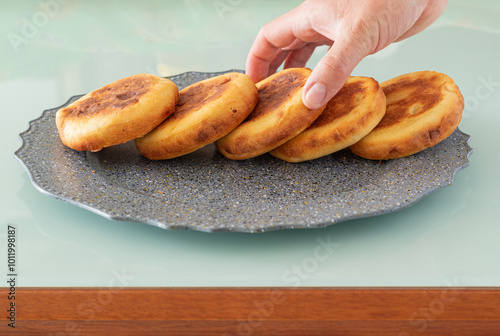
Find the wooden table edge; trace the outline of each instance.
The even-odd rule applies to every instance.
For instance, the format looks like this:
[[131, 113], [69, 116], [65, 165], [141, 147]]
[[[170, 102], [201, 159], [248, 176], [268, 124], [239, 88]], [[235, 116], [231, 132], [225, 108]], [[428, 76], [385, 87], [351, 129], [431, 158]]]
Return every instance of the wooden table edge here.
[[[397, 336], [418, 335], [500, 335], [500, 287], [448, 287], [441, 287], [263, 287], [85, 287], [26, 287], [16, 288], [15, 299], [8, 302], [2, 308], [15, 301], [16, 328], [9, 327], [7, 318], [0, 326], [0, 330], [25, 335], [51, 334], [56, 335], [157, 335], [366, 335], [393, 335]], [[2, 288], [0, 294], [4, 300], [8, 297], [10, 288]]]

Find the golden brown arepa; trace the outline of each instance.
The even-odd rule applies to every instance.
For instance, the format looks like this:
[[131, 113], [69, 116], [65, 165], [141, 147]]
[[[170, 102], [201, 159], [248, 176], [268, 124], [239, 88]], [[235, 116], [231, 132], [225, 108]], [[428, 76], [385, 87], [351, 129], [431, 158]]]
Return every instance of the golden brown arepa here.
[[378, 82], [372, 78], [364, 77], [349, 77], [342, 89], [330, 100], [321, 115], [304, 132], [269, 152], [274, 156], [289, 162], [300, 162], [315, 159], [335, 152], [345, 148], [357, 142], [372, 130], [380, 121], [384, 115], [386, 107], [386, 101], [385, 96]]
[[290, 68], [272, 75], [256, 84], [258, 91], [258, 102], [253, 111], [243, 123], [227, 135], [216, 142], [217, 149], [225, 156], [230, 159], [239, 160], [251, 158], [267, 152], [296, 136], [309, 126], [321, 113], [326, 105], [319, 109], [310, 110], [302, 103], [302, 90], [312, 70], [305, 68]]
[[457, 127], [461, 119], [464, 103], [463, 97], [459, 89], [452, 79], [446, 75], [430, 71], [423, 71], [401, 75], [380, 84], [386, 96], [387, 107], [385, 115], [372, 132], [355, 144], [350, 147], [352, 152], [367, 159], [382, 160], [405, 157], [435, 145], [449, 136]]
[[149, 133], [142, 137], [135, 140], [135, 144], [142, 155], [150, 159], [157, 160], [174, 158], [194, 151], [222, 137], [238, 126], [250, 113], [257, 103], [258, 97], [257, 88], [248, 75], [234, 72], [207, 79], [193, 84], [180, 91], [180, 97], [174, 114]]
[[118, 80], [103, 87], [87, 94], [65, 107], [56, 112], [56, 123], [61, 140], [67, 146], [78, 151], [98, 151], [103, 148], [129, 141], [148, 133], [174, 112], [179, 93], [175, 84], [170, 80], [150, 74], [139, 74]]

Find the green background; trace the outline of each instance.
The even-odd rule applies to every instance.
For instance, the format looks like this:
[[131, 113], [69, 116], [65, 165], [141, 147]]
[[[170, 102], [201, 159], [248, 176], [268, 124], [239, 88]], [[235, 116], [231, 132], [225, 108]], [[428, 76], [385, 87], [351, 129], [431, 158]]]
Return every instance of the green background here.
[[[367, 58], [355, 69], [354, 74], [375, 77], [379, 82], [410, 71], [433, 70], [448, 74], [455, 80], [465, 97], [466, 105], [460, 129], [472, 136], [470, 166], [457, 174], [453, 185], [436, 191], [411, 207], [392, 214], [340, 223], [323, 229], [277, 231], [259, 234], [166, 231], [145, 224], [110, 221], [90, 212], [43, 195], [31, 184], [28, 174], [12, 154], [21, 145], [17, 135], [26, 129], [29, 121], [40, 116], [43, 110], [61, 105], [71, 96], [88, 92], [115, 80], [135, 73], [146, 72], [166, 76], [189, 71], [216, 71], [244, 68], [247, 53], [260, 27], [302, 1], [208, 1], [196, 0], [174, 1], [42, 1], [0, 1], [0, 98], [1, 104], [0, 147], [0, 251], [5, 251], [8, 223], [17, 227], [18, 286], [384, 286], [500, 286], [500, 181], [497, 173], [500, 162], [498, 126], [500, 122], [500, 4], [497, 0], [481, 1], [451, 0], [443, 16], [426, 31]], [[318, 240], [331, 241], [335, 246], [325, 258], [317, 259]], [[307, 65], [313, 68], [326, 50], [320, 47]]]

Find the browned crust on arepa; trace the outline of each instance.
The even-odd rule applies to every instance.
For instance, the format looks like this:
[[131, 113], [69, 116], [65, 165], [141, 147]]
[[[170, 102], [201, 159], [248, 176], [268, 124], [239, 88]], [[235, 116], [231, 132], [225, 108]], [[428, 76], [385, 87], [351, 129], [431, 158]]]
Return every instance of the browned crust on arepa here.
[[259, 101], [250, 115], [243, 123], [230, 133], [216, 142], [217, 149], [228, 158], [237, 160], [246, 159], [265, 153], [282, 144], [297, 135], [309, 126], [321, 113], [326, 106], [313, 110], [307, 108], [302, 101], [302, 90], [312, 70], [305, 68], [291, 68], [272, 75], [256, 84], [259, 92]]
[[357, 143], [350, 147], [352, 152], [362, 157], [377, 160], [382, 160], [405, 157], [433, 146], [445, 139], [456, 129], [460, 122], [464, 105], [464, 99], [457, 86], [450, 77], [440, 73], [429, 71], [421, 71], [399, 76], [382, 83], [381, 86], [386, 96], [387, 104], [386, 114], [377, 127]]
[[175, 106], [178, 100], [178, 91], [176, 85], [168, 79], [148, 74], [139, 74], [118, 80], [103, 87], [87, 94], [66, 107], [60, 109], [56, 114], [56, 123], [62, 142], [70, 148], [81, 151], [97, 151], [103, 148], [126, 142], [141, 136], [149, 132], [174, 112]]
[[215, 141], [228, 133], [238, 126], [250, 113], [257, 103], [258, 97], [257, 88], [248, 75], [238, 73], [229, 73], [204, 80], [193, 84], [180, 91], [180, 98], [174, 114], [150, 133], [140, 138], [136, 139], [135, 143], [141, 154], [150, 159], [159, 160], [172, 158], [187, 154]]
[[372, 78], [364, 77], [349, 77], [346, 83], [342, 88], [328, 103], [325, 109], [309, 128], [297, 136], [271, 151], [272, 155], [289, 162], [298, 162], [315, 159], [335, 152], [354, 144], [367, 134], [379, 123], [385, 112], [385, 96], [377, 81]]

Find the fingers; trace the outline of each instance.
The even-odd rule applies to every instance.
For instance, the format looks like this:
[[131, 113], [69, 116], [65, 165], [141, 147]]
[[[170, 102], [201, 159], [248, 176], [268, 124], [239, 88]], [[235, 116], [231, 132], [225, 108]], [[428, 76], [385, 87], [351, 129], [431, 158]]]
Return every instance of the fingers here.
[[270, 74], [272, 69], [276, 70], [286, 58], [291, 50], [282, 50], [282, 48], [287, 49], [294, 49], [303, 42], [297, 40], [293, 30], [297, 27], [297, 22], [300, 22], [301, 16], [300, 11], [293, 10], [289, 12], [265, 25], [259, 32], [249, 52], [246, 63], [246, 73], [251, 77], [254, 82], [260, 81]]
[[342, 87], [355, 67], [369, 52], [360, 46], [342, 39], [335, 42], [327, 53], [320, 61], [314, 69], [304, 87], [302, 99], [304, 104], [311, 109], [316, 109], [326, 104]]
[[[339, 91], [356, 65], [369, 53], [356, 45], [356, 43], [350, 43], [346, 40], [339, 39], [317, 65], [305, 85], [303, 95], [303, 102], [308, 108], [315, 109], [321, 107]], [[285, 60], [285, 68], [296, 67], [304, 67], [318, 44], [310, 43], [305, 44], [296, 38], [291, 30], [283, 34], [281, 41], [275, 33], [271, 38], [266, 35], [267, 27], [274, 27], [266, 25], [259, 33], [249, 54], [246, 67], [247, 73], [255, 83], [274, 73]]]
[[396, 40], [401, 40], [418, 33], [426, 28], [440, 16], [446, 7], [447, 0], [413, 0], [403, 1], [393, 0], [385, 2], [376, 0], [369, 1], [361, 0], [345, 2], [341, 1], [311, 0], [304, 2], [295, 9], [272, 21], [261, 29], [248, 55], [246, 66], [247, 73], [256, 83], [275, 72], [284, 61], [284, 68], [305, 66], [317, 46], [324, 44], [332, 45], [330, 49], [313, 70], [303, 90], [303, 102], [309, 108], [314, 109], [323, 106], [340, 90], [353, 70], [364, 57], [385, 47]]
[[303, 67], [305, 66], [307, 62], [310, 58], [317, 46], [316, 44], [309, 43], [304, 46], [300, 49], [294, 50], [289, 54], [285, 61], [284, 68]]
[[254, 82], [258, 82], [268, 76], [271, 61], [275, 58], [278, 48], [273, 45], [264, 37], [259, 33], [251, 49], [247, 58], [246, 65], [246, 72], [251, 78]]
[[269, 66], [268, 72], [267, 76], [268, 76], [275, 73], [279, 67], [287, 58], [291, 52], [291, 50], [286, 50], [280, 49], [277, 53], [274, 58], [271, 62]]
[[290, 45], [295, 39], [295, 37], [287, 36], [283, 35], [283, 39], [275, 39], [274, 41], [270, 41], [266, 34], [267, 29], [265, 25], [261, 30], [256, 38], [247, 58], [246, 65], [246, 73], [251, 77], [254, 82], [258, 82], [268, 76], [271, 72], [271, 67], [275, 71], [288, 55], [289, 51], [284, 51], [280, 52], [282, 46], [285, 47]]

